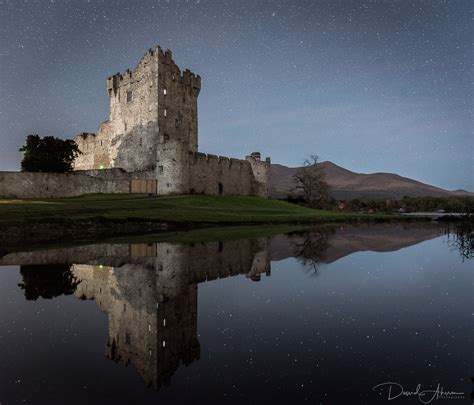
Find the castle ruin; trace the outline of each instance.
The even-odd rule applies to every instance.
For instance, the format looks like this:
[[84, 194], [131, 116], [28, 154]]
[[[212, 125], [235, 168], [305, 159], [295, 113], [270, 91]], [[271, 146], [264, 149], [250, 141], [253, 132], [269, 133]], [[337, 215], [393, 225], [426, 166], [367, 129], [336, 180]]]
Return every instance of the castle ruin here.
[[135, 174], [132, 178], [155, 182], [152, 191], [159, 195], [178, 194], [242, 195], [268, 196], [268, 181], [270, 166], [270, 157], [260, 161], [260, 153], [256, 152], [242, 160], [202, 153], [198, 152], [198, 115], [197, 100], [201, 86], [201, 77], [188, 70], [182, 72], [173, 60], [171, 51], [164, 51], [158, 46], [149, 50], [140, 61], [134, 71], [126, 70], [124, 74], [118, 73], [107, 79], [107, 89], [110, 100], [110, 115], [108, 120], [100, 124], [96, 134], [82, 133], [74, 138], [82, 153], [75, 161], [75, 170], [101, 170], [119, 168], [126, 172]]

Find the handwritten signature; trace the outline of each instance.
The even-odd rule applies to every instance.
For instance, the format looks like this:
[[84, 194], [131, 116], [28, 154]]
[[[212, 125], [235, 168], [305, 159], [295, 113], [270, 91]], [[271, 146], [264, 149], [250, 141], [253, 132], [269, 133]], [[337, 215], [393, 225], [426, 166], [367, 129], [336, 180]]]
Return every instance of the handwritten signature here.
[[464, 392], [448, 391], [444, 391], [443, 387], [439, 384], [437, 385], [436, 389], [428, 389], [422, 390], [419, 383], [414, 391], [410, 391], [404, 390], [403, 386], [395, 382], [385, 382], [372, 387], [372, 391], [382, 391], [386, 390], [388, 393], [387, 399], [390, 401], [402, 397], [417, 397], [424, 404], [428, 404], [435, 400], [442, 399], [464, 399]]

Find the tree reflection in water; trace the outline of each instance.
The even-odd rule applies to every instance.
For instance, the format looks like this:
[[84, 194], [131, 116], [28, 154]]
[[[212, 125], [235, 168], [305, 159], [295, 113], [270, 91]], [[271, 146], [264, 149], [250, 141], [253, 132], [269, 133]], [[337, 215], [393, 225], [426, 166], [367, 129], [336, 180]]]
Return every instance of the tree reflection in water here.
[[71, 266], [68, 264], [47, 264], [43, 265], [21, 265], [20, 272], [24, 282], [17, 285], [24, 290], [26, 300], [37, 300], [38, 298], [51, 299], [63, 295], [70, 295], [74, 293], [80, 282], [71, 272]]
[[446, 232], [448, 239], [448, 243], [453, 249], [458, 250], [461, 256], [463, 261], [468, 260], [474, 258], [474, 231], [473, 229], [474, 217], [470, 216], [458, 222], [452, 223], [448, 223], [446, 227]]
[[325, 258], [325, 254], [329, 246], [329, 241], [331, 237], [335, 232], [335, 228], [331, 227], [320, 227], [311, 229], [303, 233], [295, 233], [289, 235], [293, 253], [295, 258], [304, 266], [313, 270], [315, 274], [317, 273], [319, 264]]

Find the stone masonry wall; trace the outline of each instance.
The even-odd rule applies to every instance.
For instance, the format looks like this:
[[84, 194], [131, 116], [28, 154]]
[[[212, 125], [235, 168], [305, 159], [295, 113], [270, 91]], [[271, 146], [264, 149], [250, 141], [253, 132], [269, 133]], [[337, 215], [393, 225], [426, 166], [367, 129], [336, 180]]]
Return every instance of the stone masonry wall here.
[[100, 124], [96, 134], [80, 134], [74, 139], [83, 153], [76, 159], [75, 168], [79, 170], [119, 167], [129, 171], [141, 170], [152, 166], [156, 159], [157, 149], [158, 127], [157, 119], [158, 113], [158, 54], [152, 50], [146, 53], [133, 72], [128, 70], [121, 74], [117, 74], [107, 79], [107, 89], [110, 99], [110, 113], [109, 120]]
[[255, 166], [261, 171], [267, 173], [269, 169], [269, 163], [265, 162], [257, 162], [252, 159], [243, 160], [200, 153], [190, 153], [189, 164], [189, 183], [190, 193], [213, 195], [249, 195], [267, 197], [268, 191], [266, 178], [262, 173], [260, 176], [261, 181], [257, 181], [255, 174]]
[[251, 195], [253, 191], [253, 176], [250, 164], [243, 160], [216, 156], [211, 154], [196, 153], [191, 155], [190, 160], [190, 192], [198, 194], [217, 195]]
[[154, 172], [148, 172], [128, 173], [118, 169], [108, 171], [108, 170], [65, 173], [0, 172], [0, 196], [10, 198], [55, 198], [70, 197], [94, 193], [128, 193], [130, 190], [130, 180], [133, 178], [145, 179], [154, 177]]

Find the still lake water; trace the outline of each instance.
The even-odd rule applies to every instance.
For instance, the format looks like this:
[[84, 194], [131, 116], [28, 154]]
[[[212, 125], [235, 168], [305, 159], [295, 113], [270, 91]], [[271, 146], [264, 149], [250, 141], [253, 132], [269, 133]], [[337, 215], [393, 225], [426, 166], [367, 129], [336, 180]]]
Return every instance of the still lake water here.
[[[119, 242], [7, 253], [0, 257], [0, 404], [58, 404], [239, 403], [416, 404], [433, 396], [403, 396], [388, 402], [388, 386], [372, 388], [384, 382], [397, 382], [406, 391], [438, 388], [463, 394], [448, 399], [434, 398], [431, 403], [472, 403], [474, 366], [473, 351], [473, 261], [461, 254], [452, 236], [448, 238], [440, 225], [382, 225], [338, 226], [269, 237], [221, 241], [184, 243], [123, 240]], [[402, 388], [392, 386], [392, 395]]]

